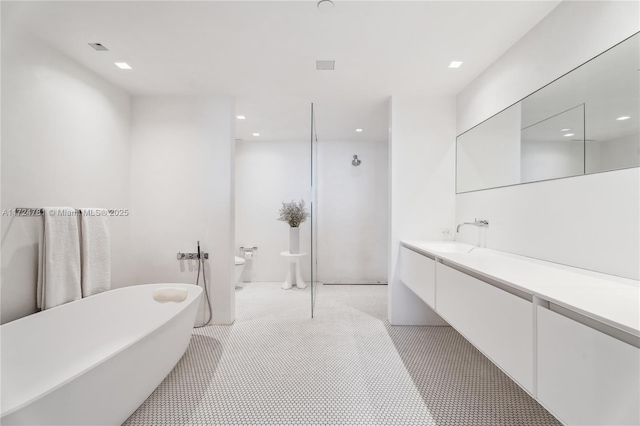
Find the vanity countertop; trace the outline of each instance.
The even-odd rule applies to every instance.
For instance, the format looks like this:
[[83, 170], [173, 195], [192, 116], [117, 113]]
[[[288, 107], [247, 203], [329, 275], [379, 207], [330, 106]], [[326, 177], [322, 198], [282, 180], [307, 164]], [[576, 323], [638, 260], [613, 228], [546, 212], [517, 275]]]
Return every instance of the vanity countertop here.
[[451, 241], [401, 241], [401, 245], [422, 254], [440, 259], [447, 263], [538, 297], [629, 333], [640, 337], [640, 281], [604, 274], [513, 254]]

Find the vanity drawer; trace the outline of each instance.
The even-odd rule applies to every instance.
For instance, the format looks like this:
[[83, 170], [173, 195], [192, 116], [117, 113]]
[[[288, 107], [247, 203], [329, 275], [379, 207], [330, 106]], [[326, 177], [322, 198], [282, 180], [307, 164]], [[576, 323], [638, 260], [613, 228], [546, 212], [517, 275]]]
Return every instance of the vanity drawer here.
[[399, 274], [400, 280], [430, 307], [435, 308], [435, 261], [432, 259], [404, 247], [400, 247], [400, 269]]
[[640, 349], [557, 313], [541, 307], [537, 307], [537, 359], [538, 399], [566, 425], [640, 425]]
[[534, 393], [533, 303], [528, 301], [438, 262], [436, 267], [437, 285], [437, 313], [530, 393]]

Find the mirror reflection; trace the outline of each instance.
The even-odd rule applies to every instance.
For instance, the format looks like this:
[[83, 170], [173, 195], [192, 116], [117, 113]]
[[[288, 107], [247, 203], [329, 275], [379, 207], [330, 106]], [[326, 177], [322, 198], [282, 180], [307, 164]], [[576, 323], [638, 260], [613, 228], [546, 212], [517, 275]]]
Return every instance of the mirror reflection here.
[[520, 181], [520, 144], [514, 142], [519, 142], [521, 127], [521, 105], [518, 103], [507, 109], [457, 138], [457, 192], [465, 192], [480, 189], [510, 185]]
[[588, 80], [585, 129], [586, 133], [586, 173], [592, 173], [623, 168], [636, 167], [640, 165], [640, 151], [639, 147], [640, 131], [640, 36], [637, 35], [606, 52], [601, 60], [594, 60], [586, 70]]
[[457, 139], [457, 193], [464, 192], [633, 167], [640, 165], [640, 47], [640, 36], [636, 34], [576, 69], [461, 135]]
[[584, 105], [580, 105], [522, 129], [520, 136], [521, 144], [521, 171], [520, 182], [523, 183], [584, 174]]

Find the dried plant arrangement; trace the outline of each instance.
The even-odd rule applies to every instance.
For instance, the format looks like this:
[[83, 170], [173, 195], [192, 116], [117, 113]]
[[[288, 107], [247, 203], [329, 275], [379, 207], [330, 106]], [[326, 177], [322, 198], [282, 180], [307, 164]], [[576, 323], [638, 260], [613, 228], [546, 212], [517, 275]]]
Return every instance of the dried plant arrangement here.
[[304, 200], [301, 200], [298, 204], [293, 200], [289, 203], [282, 202], [282, 206], [279, 212], [280, 216], [277, 220], [283, 221], [288, 223], [290, 227], [297, 227], [306, 220], [309, 215], [308, 211], [306, 210]]

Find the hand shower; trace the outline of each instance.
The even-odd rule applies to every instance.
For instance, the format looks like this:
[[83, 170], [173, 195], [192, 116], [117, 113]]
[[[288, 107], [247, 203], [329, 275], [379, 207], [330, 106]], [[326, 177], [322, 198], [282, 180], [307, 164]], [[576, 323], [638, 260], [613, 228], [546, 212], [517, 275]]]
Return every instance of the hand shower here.
[[209, 315], [207, 321], [202, 325], [198, 326], [194, 326], [194, 328], [200, 328], [206, 326], [211, 321], [212, 317], [212, 312], [211, 303], [210, 299], [208, 295], [208, 289], [206, 279], [205, 262], [203, 262], [209, 258], [209, 253], [201, 251], [200, 244], [197, 240], [197, 253], [189, 253], [177, 252], [177, 260], [197, 260], [198, 265], [197, 276], [196, 280], [195, 285], [199, 285], [201, 271], [202, 269], [203, 287], [207, 304], [209, 311]]
[[194, 326], [194, 328], [201, 328], [207, 325], [211, 321], [212, 317], [212, 313], [211, 302], [209, 297], [206, 279], [205, 266], [204, 260], [208, 258], [208, 253], [201, 254], [200, 244], [197, 240], [197, 255], [198, 269], [196, 281], [195, 285], [199, 285], [200, 271], [202, 267], [203, 286], [209, 312], [208, 320], [203, 324], [199, 326]]

